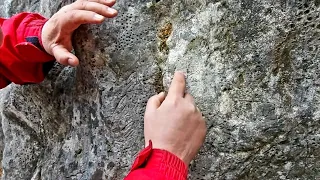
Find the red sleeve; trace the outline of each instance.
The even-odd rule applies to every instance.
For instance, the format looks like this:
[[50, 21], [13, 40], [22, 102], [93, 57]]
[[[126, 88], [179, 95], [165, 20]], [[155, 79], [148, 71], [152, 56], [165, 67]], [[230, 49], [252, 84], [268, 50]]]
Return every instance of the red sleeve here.
[[187, 178], [188, 171], [187, 167], [183, 161], [178, 158], [178, 157], [167, 151], [158, 149], [152, 149], [152, 144], [150, 140], [149, 146], [140, 152], [134, 163], [130, 172], [125, 179], [126, 180], [182, 180], [186, 180]]
[[[42, 46], [41, 35], [42, 28], [45, 23], [48, 20], [38, 14], [28, 13], [22, 13], [12, 17], [9, 19], [4, 19], [0, 18], [0, 25], [4, 36], [2, 45], [0, 48], [0, 88], [4, 87], [11, 82], [18, 84], [38, 83], [44, 80], [46, 74], [52, 66], [54, 61], [54, 57], [46, 53]], [[7, 81], [7, 84], [3, 83]]]

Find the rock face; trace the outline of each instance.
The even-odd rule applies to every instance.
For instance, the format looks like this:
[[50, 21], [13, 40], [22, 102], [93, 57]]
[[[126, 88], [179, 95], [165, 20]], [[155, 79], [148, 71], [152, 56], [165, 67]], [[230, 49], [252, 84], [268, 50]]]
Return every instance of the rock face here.
[[[207, 121], [208, 131], [206, 141], [198, 157], [190, 167], [190, 179], [319, 179], [320, 159], [320, 45], [320, 0], [226, 0], [222, 1], [214, 0], [118, 0], [116, 7], [120, 12], [117, 18], [111, 19], [99, 26], [83, 26], [77, 32], [74, 39], [75, 53], [81, 60], [81, 65], [77, 68], [65, 68], [57, 64], [43, 84], [24, 86], [12, 85], [0, 92], [3, 134], [2, 138], [3, 156], [2, 163], [4, 172], [3, 179], [44, 179], [78, 179], [82, 180], [121, 179], [126, 175], [135, 155], [143, 146], [143, 116], [146, 102], [150, 96], [167, 88], [174, 71], [181, 70], [187, 73], [188, 89], [194, 96]], [[49, 17], [62, 6], [73, 1], [26, 0], [1, 0], [0, 5], [1, 15], [7, 17], [17, 12], [28, 11], [38, 12]]]

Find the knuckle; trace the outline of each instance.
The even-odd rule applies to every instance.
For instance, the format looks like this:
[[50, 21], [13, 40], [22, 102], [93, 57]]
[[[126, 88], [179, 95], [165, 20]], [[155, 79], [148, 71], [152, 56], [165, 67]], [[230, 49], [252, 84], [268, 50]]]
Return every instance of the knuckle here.
[[187, 97], [189, 101], [194, 102], [194, 98], [191, 94], [187, 93], [186, 93], [185, 97]]
[[200, 123], [205, 125], [206, 123], [206, 122], [202, 115], [200, 114], [199, 113], [199, 118], [197, 119], [201, 122]]
[[189, 111], [188, 112], [192, 113], [196, 113], [197, 111], [196, 107], [192, 104], [188, 104], [187, 108], [185, 108]]
[[199, 120], [200, 126], [201, 128], [206, 130], [207, 129], [206, 122], [203, 118], [200, 118]]
[[107, 8], [105, 7], [107, 6], [102, 5], [100, 6], [99, 7], [99, 11], [101, 12], [105, 12]]
[[149, 104], [155, 101], [156, 99], [156, 95], [155, 95], [151, 97], [150, 97], [147, 103]]
[[60, 11], [65, 13], [69, 7], [71, 5], [65, 5], [67, 6], [63, 6], [60, 10]]
[[76, 11], [71, 11], [69, 14], [70, 19], [74, 19], [73, 20], [75, 19], [77, 14], [76, 15]]
[[87, 1], [83, 1], [81, 4], [81, 7], [82, 5], [83, 9], [87, 9], [86, 8], [88, 4], [88, 2]]
[[85, 10], [88, 4], [88, 1], [77, 1], [76, 3], [78, 3], [76, 5], [80, 8], [78, 9], [82, 9]]
[[168, 101], [169, 106], [173, 107], [177, 107], [179, 105], [179, 101], [178, 98], [172, 98], [169, 100]]

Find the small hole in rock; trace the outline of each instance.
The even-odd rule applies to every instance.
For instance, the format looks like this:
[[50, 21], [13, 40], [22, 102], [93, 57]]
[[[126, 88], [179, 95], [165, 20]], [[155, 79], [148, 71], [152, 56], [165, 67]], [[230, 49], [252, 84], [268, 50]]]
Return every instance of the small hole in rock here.
[[290, 24], [290, 27], [293, 28], [295, 27], [295, 24], [291, 23], [293, 24]]
[[267, 8], [269, 9], [266, 9], [265, 14], [271, 14], [272, 13], [272, 9], [271, 8]]
[[313, 47], [309, 47], [309, 49], [308, 47], [309, 51], [313, 51], [314, 50]]

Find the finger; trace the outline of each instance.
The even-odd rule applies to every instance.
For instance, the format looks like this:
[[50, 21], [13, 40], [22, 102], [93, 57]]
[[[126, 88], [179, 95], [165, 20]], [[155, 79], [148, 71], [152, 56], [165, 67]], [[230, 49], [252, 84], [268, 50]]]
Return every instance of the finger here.
[[166, 94], [165, 92], [162, 92], [158, 94], [158, 96], [160, 104], [158, 107], [160, 107], [164, 100], [165, 100]]
[[82, 24], [98, 24], [102, 23], [105, 18], [102, 16], [94, 12], [82, 10], [72, 10], [66, 14], [66, 18], [67, 17], [69, 18], [62, 19], [61, 26], [65, 28], [65, 32], [72, 32], [76, 29]]
[[195, 103], [194, 98], [190, 95], [192, 94], [186, 93], [184, 98], [189, 102], [193, 104]]
[[112, 7], [116, 2], [116, 0], [86, 0], [88, 1], [95, 2], [106, 5], [107, 6]]
[[116, 16], [118, 12], [114, 9], [109, 7], [110, 6], [102, 5], [101, 3], [88, 1], [80, 1], [71, 5], [72, 9], [77, 10], [82, 10], [91, 11], [101, 15], [105, 17], [111, 18]]
[[181, 72], [176, 72], [174, 75], [172, 82], [168, 91], [168, 97], [173, 98], [180, 97], [184, 97], [185, 91], [186, 82], [185, 81], [185, 77], [183, 73]]
[[52, 51], [55, 58], [57, 62], [58, 62], [63, 65], [77, 66], [79, 63], [79, 61], [77, 57], [71, 53], [66, 49], [60, 46], [55, 46]]
[[152, 111], [158, 109], [161, 105], [162, 103], [165, 99], [165, 94], [166, 93], [162, 92], [160, 94], [153, 96], [149, 99], [146, 107], [146, 112]]

